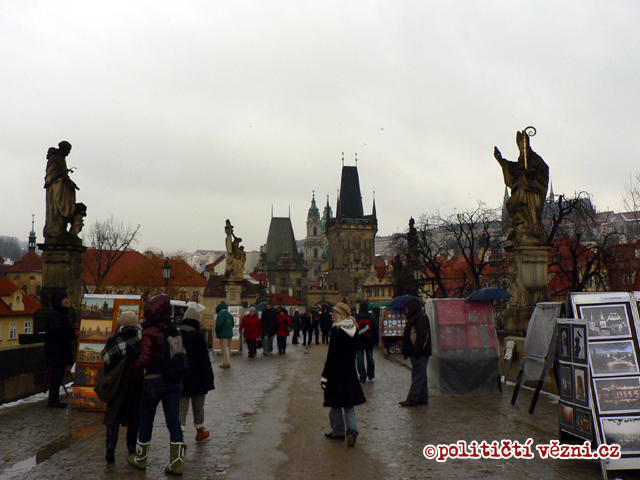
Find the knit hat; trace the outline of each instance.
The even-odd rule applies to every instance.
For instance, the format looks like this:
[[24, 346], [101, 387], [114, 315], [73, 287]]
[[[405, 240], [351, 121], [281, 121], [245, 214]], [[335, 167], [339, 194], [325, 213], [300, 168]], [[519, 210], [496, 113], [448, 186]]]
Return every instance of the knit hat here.
[[191, 319], [195, 320], [199, 322], [201, 321], [201, 315], [196, 308], [192, 307], [188, 307], [183, 316], [183, 321], [187, 319]]
[[139, 320], [138, 316], [135, 312], [131, 311], [125, 311], [118, 317], [117, 322], [118, 326], [139, 326]]
[[341, 318], [342, 319], [350, 316], [351, 315], [351, 311], [349, 307], [345, 303], [339, 302], [334, 307], [334, 311], [338, 313]]

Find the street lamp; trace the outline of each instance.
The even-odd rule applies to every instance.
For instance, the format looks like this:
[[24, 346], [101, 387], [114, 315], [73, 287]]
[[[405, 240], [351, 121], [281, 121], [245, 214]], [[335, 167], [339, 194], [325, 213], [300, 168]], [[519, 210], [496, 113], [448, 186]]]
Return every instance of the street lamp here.
[[166, 288], [165, 293], [168, 294], [168, 287], [169, 279], [171, 276], [172, 267], [169, 264], [168, 259], [165, 259], [165, 264], [161, 267], [162, 275], [165, 280], [165, 284]]

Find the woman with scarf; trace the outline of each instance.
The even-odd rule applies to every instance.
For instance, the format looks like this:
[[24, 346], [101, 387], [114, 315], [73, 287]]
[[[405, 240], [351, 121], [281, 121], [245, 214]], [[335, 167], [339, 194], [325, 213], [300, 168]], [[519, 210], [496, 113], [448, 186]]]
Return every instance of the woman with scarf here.
[[120, 382], [117, 386], [117, 392], [113, 400], [107, 404], [103, 424], [107, 426], [106, 451], [106, 461], [113, 464], [115, 460], [115, 451], [118, 440], [120, 425], [127, 426], [127, 447], [129, 455], [135, 454], [136, 442], [139, 424], [140, 404], [143, 375], [142, 370], [134, 370], [127, 367], [139, 357], [142, 333], [137, 314], [131, 311], [125, 311], [117, 318], [118, 328], [112, 337], [108, 339], [102, 354], [104, 365], [104, 375], [108, 374], [120, 365], [123, 370]]
[[366, 402], [364, 394], [357, 375], [355, 363], [356, 351], [356, 336], [358, 329], [357, 323], [350, 313], [349, 307], [342, 302], [335, 305], [332, 317], [333, 323], [330, 334], [328, 352], [321, 380], [321, 386], [324, 390], [324, 407], [330, 407], [329, 417], [331, 426], [331, 432], [324, 434], [327, 439], [345, 440], [345, 435], [349, 446], [354, 446], [358, 435], [355, 406]]

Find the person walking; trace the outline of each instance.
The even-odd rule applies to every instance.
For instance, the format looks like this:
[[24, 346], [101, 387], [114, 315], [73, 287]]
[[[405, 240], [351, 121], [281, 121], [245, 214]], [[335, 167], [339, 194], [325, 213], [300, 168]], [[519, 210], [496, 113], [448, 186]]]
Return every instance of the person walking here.
[[280, 355], [286, 354], [287, 338], [291, 330], [291, 325], [292, 323], [290, 317], [282, 307], [280, 306], [278, 316], [278, 328], [276, 333], [277, 337], [277, 341], [278, 351]]
[[66, 367], [74, 364], [73, 351], [73, 344], [77, 338], [76, 330], [69, 320], [69, 304], [66, 292], [52, 292], [51, 301], [52, 308], [47, 317], [45, 335], [45, 360], [50, 369], [49, 378], [48, 408], [64, 408], [68, 405], [59, 400], [59, 393]]
[[[371, 382], [375, 377], [375, 365], [373, 355], [373, 350], [375, 346], [376, 340], [378, 338], [377, 325], [373, 316], [368, 310], [368, 302], [365, 300], [360, 303], [359, 310], [356, 318], [359, 328], [357, 338], [357, 367], [360, 380], [361, 383], [366, 383], [367, 377]], [[366, 357], [366, 369], [365, 366], [365, 355]]]
[[301, 327], [301, 316], [298, 310], [296, 308], [292, 321], [293, 331], [292, 344], [299, 344], [299, 342], [298, 338], [300, 333]]
[[328, 307], [323, 307], [322, 312], [320, 315], [320, 328], [322, 335], [322, 344], [329, 344], [329, 336], [333, 322], [331, 313], [329, 311]]
[[313, 307], [311, 313], [312, 324], [313, 330], [315, 337], [315, 344], [319, 344], [320, 319], [320, 315], [316, 307]]
[[311, 317], [309, 313], [305, 311], [302, 315], [301, 320], [301, 325], [303, 341], [303, 346], [310, 346], [313, 334], [313, 330], [311, 321]]
[[114, 334], [108, 339], [102, 352], [104, 367], [104, 374], [107, 375], [116, 368], [123, 368], [119, 383], [115, 386], [116, 392], [114, 398], [107, 403], [103, 423], [106, 427], [106, 462], [115, 463], [115, 451], [118, 441], [120, 426], [127, 426], [126, 442], [129, 455], [134, 455], [136, 451], [136, 440], [138, 436], [142, 385], [144, 378], [143, 371], [129, 368], [139, 357], [140, 353], [142, 332], [137, 313], [130, 311], [125, 311], [118, 317], [117, 322], [118, 327]]
[[362, 388], [359, 382], [355, 367], [357, 324], [355, 319], [351, 317], [348, 306], [342, 302], [335, 305], [332, 317], [333, 319], [327, 356], [321, 379], [321, 386], [324, 390], [324, 407], [330, 407], [329, 417], [332, 430], [324, 435], [330, 439], [344, 440], [346, 435], [348, 446], [355, 446], [358, 433], [355, 406], [365, 403], [366, 401]]
[[165, 469], [166, 473], [182, 475], [185, 448], [180, 420], [180, 400], [182, 385], [181, 379], [176, 381], [165, 377], [163, 369], [163, 363], [165, 359], [165, 331], [172, 335], [179, 332], [172, 319], [171, 312], [170, 297], [165, 294], [153, 296], [145, 305], [140, 357], [130, 366], [135, 370], [145, 369], [140, 408], [140, 425], [136, 448], [136, 453], [128, 456], [128, 463], [139, 470], [146, 470], [149, 447], [152, 436], [153, 424], [158, 404], [162, 402], [166, 425], [170, 435], [170, 463]]
[[431, 336], [429, 320], [428, 316], [423, 312], [421, 303], [416, 299], [412, 298], [407, 301], [405, 305], [407, 316], [406, 326], [403, 333], [402, 350], [405, 359], [409, 357], [412, 365], [411, 384], [406, 400], [399, 402], [402, 407], [413, 407], [419, 405], [428, 405], [428, 388], [427, 369], [429, 358], [431, 354]]
[[193, 420], [196, 431], [195, 441], [199, 442], [209, 437], [211, 433], [204, 428], [204, 406], [207, 393], [214, 388], [214, 375], [206, 341], [200, 330], [201, 314], [193, 307], [188, 307], [178, 328], [181, 330], [189, 367], [183, 378], [183, 385], [180, 404], [180, 421], [183, 432], [186, 426], [186, 419], [189, 409], [190, 402], [193, 409]]
[[232, 315], [229, 313], [227, 303], [223, 301], [216, 307], [217, 315], [216, 326], [215, 328], [217, 337], [220, 341], [221, 350], [223, 359], [222, 364], [218, 367], [223, 368], [230, 368], [231, 342], [233, 335], [234, 320]]
[[277, 314], [272, 307], [271, 303], [267, 303], [266, 308], [262, 313], [261, 320], [263, 343], [263, 355], [271, 355], [273, 351], [273, 340], [278, 328], [278, 323]]
[[262, 328], [260, 319], [256, 313], [256, 308], [252, 306], [250, 309], [249, 314], [244, 316], [240, 324], [239, 330], [240, 334], [244, 334], [244, 338], [248, 347], [248, 358], [255, 358], [257, 347], [257, 341], [262, 335]]

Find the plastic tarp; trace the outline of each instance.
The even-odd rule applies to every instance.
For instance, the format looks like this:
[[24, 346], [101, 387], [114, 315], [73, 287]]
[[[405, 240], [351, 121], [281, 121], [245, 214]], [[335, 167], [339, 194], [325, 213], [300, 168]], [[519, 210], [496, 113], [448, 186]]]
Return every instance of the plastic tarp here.
[[[524, 381], [533, 380], [539, 381], [552, 338], [557, 319], [560, 313], [562, 304], [561, 302], [541, 302], [536, 305], [528, 325], [524, 346], [525, 354], [521, 362], [521, 370], [524, 370]], [[552, 357], [556, 352], [551, 352]]]
[[499, 353], [497, 336], [494, 324], [492, 301], [467, 301], [463, 299], [429, 299], [424, 308], [429, 317], [432, 335], [432, 356], [428, 365], [429, 390], [431, 394], [454, 395], [485, 394], [499, 391]]

